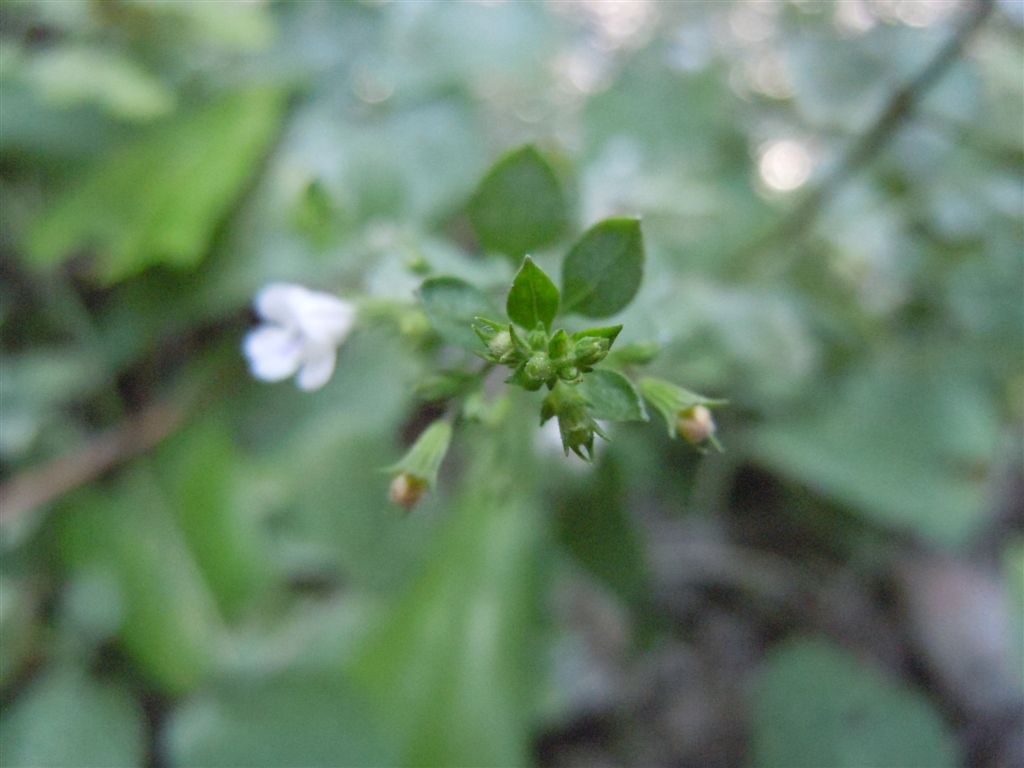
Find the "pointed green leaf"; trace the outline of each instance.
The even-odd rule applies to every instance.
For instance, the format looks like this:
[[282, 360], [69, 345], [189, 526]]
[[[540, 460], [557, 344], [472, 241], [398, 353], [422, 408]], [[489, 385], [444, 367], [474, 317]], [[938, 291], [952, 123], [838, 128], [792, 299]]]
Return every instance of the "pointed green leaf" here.
[[608, 339], [610, 345], [612, 345], [621, 331], [623, 327], [622, 324], [613, 326], [590, 328], [572, 334], [572, 340], [577, 341], [587, 337], [596, 337]]
[[122, 621], [118, 633], [120, 644], [139, 672], [163, 690], [176, 695], [191, 690], [203, 680], [212, 665], [222, 626], [213, 598], [185, 538], [167, 506], [159, 487], [152, 483], [152, 476], [141, 470], [126, 477], [113, 492], [84, 489], [64, 503], [56, 536], [62, 561], [71, 572], [78, 573], [100, 568], [110, 571], [121, 600]]
[[528, 145], [507, 154], [492, 167], [469, 201], [468, 212], [472, 225], [486, 250], [502, 252], [515, 258], [555, 240], [565, 229], [569, 218], [568, 207], [563, 190], [554, 171], [546, 159], [532, 146]]
[[530, 737], [535, 710], [537, 620], [543, 583], [538, 579], [544, 532], [538, 506], [527, 487], [512, 480], [536, 472], [529, 451], [530, 420], [508, 420], [500, 437], [488, 429], [466, 433], [470, 466], [462, 498], [445, 515], [444, 525], [424, 569], [377, 628], [372, 629], [349, 665], [351, 679], [371, 696], [374, 708], [387, 724], [390, 741], [401, 753], [393, 765], [444, 766], [524, 766], [529, 764]]
[[573, 312], [589, 317], [606, 317], [621, 311], [630, 303], [639, 288], [643, 272], [644, 250], [639, 219], [608, 219], [597, 224], [587, 231], [573, 247], [564, 260], [562, 272], [562, 288], [563, 312]]
[[588, 401], [591, 414], [594, 418], [611, 421], [647, 421], [649, 418], [642, 401], [633, 384], [623, 375], [611, 370], [599, 369], [585, 375], [579, 387], [582, 395]]
[[559, 303], [559, 291], [547, 275], [527, 256], [515, 278], [507, 300], [507, 313], [509, 318], [524, 328], [531, 330], [541, 323], [548, 331], [558, 311]]
[[285, 100], [279, 91], [258, 90], [241, 92], [155, 126], [128, 145], [115, 150], [72, 186], [37, 220], [28, 235], [28, 253], [35, 263], [47, 266], [58, 264], [83, 246], [95, 248], [99, 278], [111, 284], [156, 264], [192, 269], [204, 258], [218, 225], [230, 211], [275, 136], [284, 113]]
[[451, 277], [430, 278], [421, 285], [420, 294], [424, 309], [437, 332], [448, 341], [470, 350], [479, 350], [484, 347], [473, 328], [478, 318], [495, 314], [493, 306], [488, 296], [484, 292], [460, 279]]

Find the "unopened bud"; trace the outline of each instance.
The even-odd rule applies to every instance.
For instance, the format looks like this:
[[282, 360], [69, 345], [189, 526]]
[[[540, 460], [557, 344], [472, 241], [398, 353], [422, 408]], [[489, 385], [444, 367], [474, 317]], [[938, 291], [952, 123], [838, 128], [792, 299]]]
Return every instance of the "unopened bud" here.
[[676, 430], [680, 437], [693, 445], [700, 445], [712, 438], [716, 430], [716, 426], [711, 411], [703, 405], [695, 405], [679, 414], [676, 424]]
[[568, 383], [577, 383], [582, 380], [582, 375], [578, 367], [572, 366], [566, 366], [559, 369], [558, 374], [559, 378]]
[[489, 351], [498, 361], [505, 361], [514, 350], [514, 345], [510, 334], [508, 330], [502, 330], [497, 333], [487, 344]]
[[524, 370], [527, 377], [534, 381], [547, 381], [553, 374], [550, 358], [544, 353], [536, 353], [527, 361]]
[[417, 477], [407, 472], [400, 472], [392, 481], [389, 490], [389, 497], [390, 501], [408, 511], [415, 507], [427, 492], [428, 484], [426, 480]]
[[576, 343], [574, 351], [575, 362], [581, 366], [593, 366], [602, 360], [607, 356], [610, 346], [609, 340], [605, 338], [595, 337], [585, 337]]

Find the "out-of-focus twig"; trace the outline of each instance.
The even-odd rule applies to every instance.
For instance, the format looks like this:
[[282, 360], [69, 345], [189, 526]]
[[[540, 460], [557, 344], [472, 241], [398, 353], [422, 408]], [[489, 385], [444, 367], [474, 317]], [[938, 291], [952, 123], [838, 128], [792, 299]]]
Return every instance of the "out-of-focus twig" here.
[[[894, 92], [879, 115], [864, 134], [852, 144], [832, 171], [813, 188], [782, 221], [779, 225], [751, 247], [745, 247], [744, 251], [761, 252], [787, 243], [803, 234], [848, 180], [873, 160], [888, 143], [906, 119], [910, 117], [930, 90], [959, 58], [967, 42], [992, 12], [994, 0], [975, 0], [949, 39], [924, 66], [919, 72]], [[758, 267], [764, 264], [764, 260], [753, 259], [746, 262]]]
[[118, 465], [149, 450], [175, 431], [185, 419], [186, 409], [182, 405], [161, 403], [149, 407], [124, 423], [88, 441], [79, 449], [73, 453], [17, 475], [0, 487], [0, 524], [7, 525], [29, 513], [55, 501], [65, 494], [96, 479]]

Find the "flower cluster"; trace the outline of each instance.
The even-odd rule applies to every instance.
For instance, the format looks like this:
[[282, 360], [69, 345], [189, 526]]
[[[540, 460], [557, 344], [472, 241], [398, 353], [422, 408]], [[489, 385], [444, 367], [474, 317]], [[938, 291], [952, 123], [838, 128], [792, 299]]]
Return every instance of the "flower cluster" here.
[[524, 337], [512, 323], [504, 324], [477, 316], [472, 328], [487, 348], [482, 356], [490, 362], [506, 366], [514, 371], [508, 381], [530, 391], [535, 391], [546, 385], [550, 391], [559, 380], [569, 384], [578, 384], [586, 373], [593, 371], [595, 366], [607, 356], [622, 326], [585, 330], [570, 336], [563, 328], [550, 335], [540, 323]]
[[[719, 447], [712, 409], [724, 404], [660, 379], [634, 379], [637, 368], [652, 362], [660, 347], [652, 342], [615, 345], [623, 325], [592, 327], [570, 332], [587, 321], [604, 322], [625, 310], [639, 292], [646, 260], [640, 219], [612, 218], [597, 222], [579, 236], [562, 257], [558, 285], [527, 253], [539, 247], [546, 262], [572, 220], [555, 170], [535, 147], [526, 147], [507, 154], [486, 175], [467, 206], [468, 217], [484, 252], [514, 258], [520, 266], [506, 292], [504, 314], [496, 306], [497, 285], [476, 286], [454, 275], [429, 275], [420, 285], [417, 305], [378, 298], [361, 302], [361, 322], [369, 324], [386, 319], [421, 352], [431, 353], [442, 344], [481, 356], [488, 365], [470, 366], [467, 358], [445, 354], [447, 367], [424, 375], [414, 392], [434, 404], [445, 401], [444, 415], [422, 431], [403, 457], [388, 470], [392, 476], [389, 496], [394, 504], [411, 510], [434, 486], [457, 424], [471, 422], [499, 430], [517, 400], [492, 391], [484, 382], [496, 365], [511, 371], [505, 383], [532, 393], [547, 388], [540, 406], [540, 425], [555, 421], [564, 453], [593, 461], [596, 436], [608, 440], [604, 425], [610, 422], [649, 422], [648, 407], [661, 412], [671, 437], [678, 437], [702, 451]], [[254, 303], [262, 324], [248, 334], [243, 347], [254, 376], [269, 382], [294, 377], [302, 390], [323, 388], [334, 371], [338, 350], [355, 327], [358, 311], [352, 302], [296, 285], [280, 283], [265, 287]], [[416, 274], [430, 273], [431, 265], [422, 260], [409, 268]]]

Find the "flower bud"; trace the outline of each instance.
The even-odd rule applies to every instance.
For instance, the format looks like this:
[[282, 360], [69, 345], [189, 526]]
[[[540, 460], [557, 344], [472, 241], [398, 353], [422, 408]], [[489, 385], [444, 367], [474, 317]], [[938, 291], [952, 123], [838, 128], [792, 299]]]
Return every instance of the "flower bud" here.
[[547, 354], [542, 352], [537, 352], [525, 364], [524, 372], [528, 379], [533, 381], [542, 382], [546, 381], [552, 377], [553, 373], [551, 362]]
[[447, 453], [452, 435], [452, 426], [447, 420], [437, 420], [425, 429], [398, 463], [388, 469], [395, 474], [389, 493], [391, 500], [407, 509], [411, 509], [436, 482], [439, 468]]
[[553, 360], [561, 360], [570, 356], [570, 353], [573, 347], [573, 343], [564, 329], [559, 329], [551, 338], [548, 347], [548, 353]]
[[548, 344], [548, 337], [547, 333], [541, 325], [528, 333], [527, 340], [530, 347], [535, 350], [543, 350], [547, 348]]
[[488, 349], [497, 361], [504, 362], [510, 358], [515, 349], [510, 332], [506, 329], [498, 332], [487, 344]]
[[604, 359], [607, 355], [611, 344], [607, 338], [593, 337], [585, 337], [576, 343], [574, 351], [574, 358], [577, 365], [585, 367], [592, 366]]
[[575, 366], [564, 366], [558, 370], [558, 377], [566, 382], [575, 384], [580, 382], [582, 379], [582, 375], [579, 369]]
[[595, 435], [608, 439], [589, 412], [587, 403], [574, 388], [558, 384], [542, 405], [542, 423], [552, 416], [557, 416], [563, 449], [566, 455], [571, 451], [586, 461], [592, 461]]
[[700, 445], [713, 437], [717, 429], [711, 412], [706, 406], [698, 404], [680, 412], [676, 422], [677, 433], [685, 440], [692, 445]]
[[392, 481], [389, 490], [389, 497], [390, 501], [408, 511], [415, 507], [426, 493], [428, 489], [427, 481], [417, 477], [407, 472], [400, 472]]
[[706, 443], [720, 452], [722, 448], [715, 436], [716, 427], [710, 409], [726, 405], [727, 401], [708, 398], [664, 380], [652, 378], [645, 378], [640, 380], [640, 390], [645, 400], [663, 416], [670, 437], [679, 437], [703, 450]]

